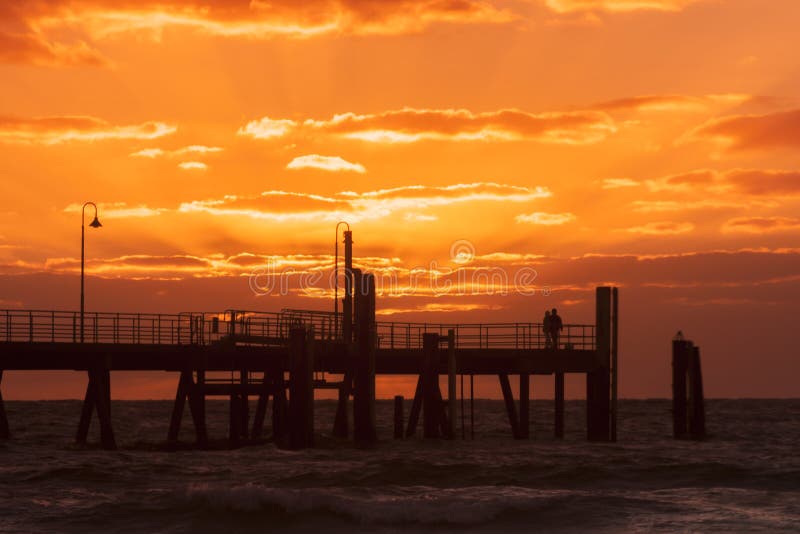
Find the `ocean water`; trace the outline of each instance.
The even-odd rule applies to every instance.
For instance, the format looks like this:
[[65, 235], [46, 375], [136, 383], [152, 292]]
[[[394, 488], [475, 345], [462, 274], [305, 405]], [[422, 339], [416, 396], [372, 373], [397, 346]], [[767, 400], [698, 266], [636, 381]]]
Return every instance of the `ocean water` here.
[[[567, 402], [567, 439], [558, 442], [552, 439], [552, 405], [548, 402], [534, 401], [531, 441], [512, 441], [502, 401], [475, 401], [475, 440], [455, 441], [392, 440], [392, 401], [378, 401], [379, 443], [375, 450], [363, 450], [329, 436], [335, 405], [328, 401], [316, 403], [317, 448], [301, 451], [280, 450], [270, 443], [231, 450], [163, 450], [172, 402], [163, 401], [112, 402], [112, 410], [119, 451], [105, 452], [94, 446], [79, 448], [73, 443], [80, 407], [78, 401], [6, 402], [13, 438], [0, 444], [0, 532], [151, 532], [374, 531], [493, 532], [542, 531], [551, 532], [690, 531], [703, 532], [800, 531], [800, 400], [710, 400], [707, 404], [709, 439], [702, 442], [673, 441], [669, 401], [620, 401], [619, 442], [611, 444], [585, 442], [583, 402]], [[224, 438], [227, 431], [227, 402], [209, 400], [210, 437]], [[192, 431], [187, 409], [181, 439], [191, 443]], [[90, 436], [96, 443], [96, 419]]]

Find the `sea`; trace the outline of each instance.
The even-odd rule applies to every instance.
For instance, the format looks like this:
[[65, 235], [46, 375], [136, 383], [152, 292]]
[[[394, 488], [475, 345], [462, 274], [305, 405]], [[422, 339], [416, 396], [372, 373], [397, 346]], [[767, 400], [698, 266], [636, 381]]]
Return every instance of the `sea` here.
[[0, 442], [0, 532], [164, 532], [554, 532], [800, 532], [800, 400], [707, 400], [708, 438], [702, 442], [672, 440], [669, 400], [621, 400], [617, 443], [586, 442], [584, 401], [567, 401], [565, 440], [554, 440], [552, 401], [532, 402], [531, 440], [512, 440], [503, 401], [475, 400], [473, 425], [459, 421], [456, 440], [393, 439], [393, 401], [379, 401], [376, 407], [380, 442], [372, 449], [359, 449], [350, 441], [330, 437], [335, 403], [318, 400], [315, 406], [316, 447], [291, 452], [267, 443], [229, 450], [224, 447], [228, 409], [225, 401], [208, 401], [209, 437], [218, 439], [213, 451], [191, 449], [193, 433], [187, 408], [181, 438], [188, 446], [172, 453], [164, 447], [172, 404], [168, 401], [114, 401], [111, 406], [118, 451], [104, 451], [98, 447], [97, 422], [93, 420], [89, 446], [78, 447], [73, 442], [80, 410], [80, 401], [5, 402], [13, 438]]

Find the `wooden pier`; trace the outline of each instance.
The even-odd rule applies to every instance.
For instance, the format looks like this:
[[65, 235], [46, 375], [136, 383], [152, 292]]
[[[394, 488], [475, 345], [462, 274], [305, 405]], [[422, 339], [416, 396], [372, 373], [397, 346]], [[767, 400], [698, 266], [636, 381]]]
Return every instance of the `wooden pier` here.
[[[282, 446], [298, 449], [314, 446], [314, 391], [321, 388], [338, 389], [339, 406], [330, 430], [333, 435], [353, 438], [358, 446], [371, 447], [377, 442], [375, 415], [375, 375], [417, 375], [418, 381], [405, 432], [401, 402], [394, 437], [414, 436], [421, 415], [424, 438], [455, 438], [460, 400], [462, 422], [465, 418], [464, 378], [479, 375], [497, 375], [505, 402], [511, 437], [529, 439], [530, 375], [554, 376], [555, 404], [554, 436], [561, 438], [564, 433], [564, 375], [585, 374], [588, 440], [616, 440], [617, 288], [598, 287], [595, 325], [565, 325], [558, 347], [548, 347], [540, 323], [448, 324], [381, 322], [375, 320], [376, 301], [373, 275], [352, 269], [352, 314], [299, 310], [260, 312], [229, 310], [217, 313], [148, 314], [86, 313], [83, 326], [84, 340], [81, 344], [78, 312], [27, 310], [0, 310], [0, 385], [4, 370], [73, 370], [87, 373], [87, 388], [77, 427], [77, 441], [85, 444], [91, 420], [95, 414], [100, 426], [101, 446], [109, 450], [116, 447], [110, 399], [115, 374], [127, 371], [165, 371], [179, 373], [173, 414], [165, 429], [168, 443], [176, 444], [187, 404], [199, 448], [209, 444], [205, 405], [209, 396], [228, 397], [230, 404], [229, 439], [232, 446], [268, 436]], [[0, 438], [13, 436], [13, 421], [8, 422], [0, 394]], [[444, 397], [438, 383], [441, 374], [448, 378]], [[249, 399], [257, 399], [255, 412], [250, 414]], [[271, 415], [269, 434], [265, 432], [267, 413]], [[461, 380], [461, 399], [457, 399], [457, 380]], [[351, 396], [353, 429], [349, 424]], [[320, 377], [335, 375], [334, 382]]]

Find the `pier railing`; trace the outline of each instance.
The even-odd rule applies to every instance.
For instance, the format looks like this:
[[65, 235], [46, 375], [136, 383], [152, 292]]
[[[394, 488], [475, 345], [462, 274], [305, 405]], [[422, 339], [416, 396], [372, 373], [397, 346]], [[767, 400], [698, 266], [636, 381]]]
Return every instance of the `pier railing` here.
[[[270, 345], [282, 344], [288, 337], [291, 328], [301, 326], [312, 332], [315, 339], [326, 340], [339, 340], [342, 336], [342, 314], [309, 310], [285, 309], [279, 312], [263, 312], [239, 310], [229, 310], [222, 312], [191, 312], [171, 314], [88, 312], [83, 315], [83, 342], [90, 343], [172, 345], [208, 345], [227, 339], [242, 343]], [[493, 349], [542, 349], [547, 347], [547, 338], [540, 323], [498, 323], [446, 324], [380, 321], [376, 323], [378, 348], [391, 349], [422, 349], [423, 334], [432, 332], [446, 337], [449, 330], [454, 330], [456, 348]], [[69, 311], [13, 309], [0, 311], [0, 342], [28, 342], [79, 343], [81, 339], [80, 312]], [[595, 349], [595, 325], [577, 325], [567, 324], [559, 335], [559, 347], [589, 350]]]

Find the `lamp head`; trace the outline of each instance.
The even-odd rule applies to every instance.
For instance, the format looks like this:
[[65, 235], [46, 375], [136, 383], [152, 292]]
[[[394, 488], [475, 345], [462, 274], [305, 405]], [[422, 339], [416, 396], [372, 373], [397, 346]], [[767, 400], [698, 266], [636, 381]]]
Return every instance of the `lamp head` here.
[[89, 225], [89, 226], [94, 228], [98, 228], [102, 227], [102, 225], [99, 220], [96, 214], [93, 220]]

